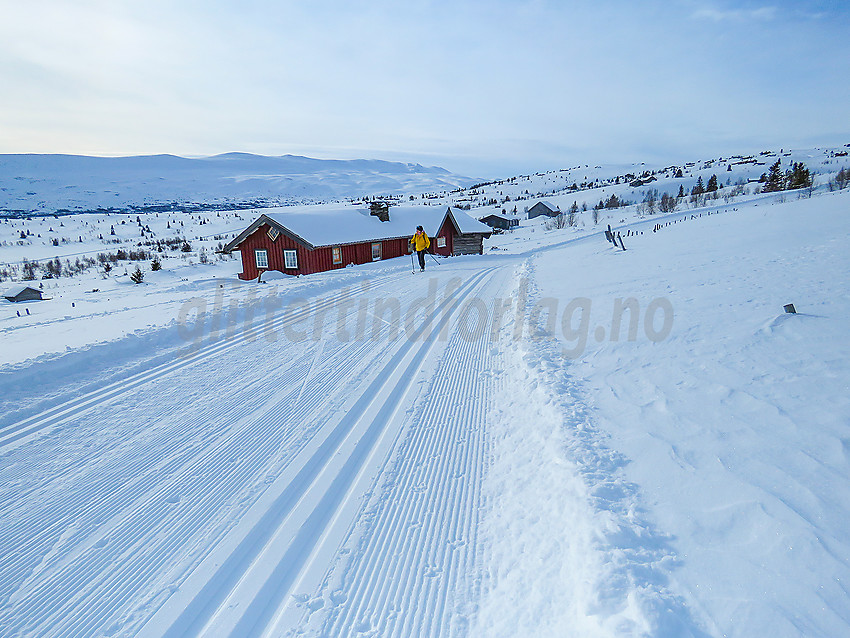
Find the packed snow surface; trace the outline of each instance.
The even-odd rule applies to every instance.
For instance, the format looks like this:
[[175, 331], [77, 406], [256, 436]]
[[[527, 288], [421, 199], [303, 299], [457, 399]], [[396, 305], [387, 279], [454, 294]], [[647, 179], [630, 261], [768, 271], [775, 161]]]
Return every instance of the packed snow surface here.
[[[425, 273], [412, 273], [407, 258], [261, 284], [237, 281], [237, 258], [201, 263], [174, 254], [136, 286], [122, 272], [44, 281], [51, 301], [0, 304], [0, 624], [4, 636], [841, 636], [850, 634], [850, 320], [849, 191], [822, 192], [810, 198], [780, 194], [629, 220], [617, 226], [627, 250], [608, 243], [597, 225], [548, 230], [541, 219], [488, 241], [485, 255], [430, 260]], [[211, 218], [211, 232], [236, 232], [251, 220]], [[90, 218], [84, 222], [106, 233], [118, 218]], [[37, 249], [34, 233], [23, 247], [10, 240], [9, 250]]]

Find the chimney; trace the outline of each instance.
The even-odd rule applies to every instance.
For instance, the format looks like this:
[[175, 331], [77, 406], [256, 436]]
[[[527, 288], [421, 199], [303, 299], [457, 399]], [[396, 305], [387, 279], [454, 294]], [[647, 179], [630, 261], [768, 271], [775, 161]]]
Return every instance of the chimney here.
[[380, 221], [385, 222], [389, 222], [389, 207], [388, 203], [381, 201], [375, 201], [370, 204], [370, 214], [377, 217]]

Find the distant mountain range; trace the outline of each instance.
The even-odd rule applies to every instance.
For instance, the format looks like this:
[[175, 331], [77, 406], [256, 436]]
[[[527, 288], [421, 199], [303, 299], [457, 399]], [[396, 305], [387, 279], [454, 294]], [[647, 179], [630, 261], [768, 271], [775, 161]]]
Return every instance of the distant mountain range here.
[[101, 210], [134, 210], [176, 206], [191, 209], [210, 207], [269, 205], [320, 202], [371, 195], [402, 195], [410, 193], [449, 190], [472, 185], [474, 179], [454, 174], [442, 168], [379, 160], [324, 160], [292, 155], [264, 156], [242, 153], [228, 153], [204, 158], [187, 158], [170, 155], [103, 157], [51, 154], [0, 154], [0, 213], [39, 214]]

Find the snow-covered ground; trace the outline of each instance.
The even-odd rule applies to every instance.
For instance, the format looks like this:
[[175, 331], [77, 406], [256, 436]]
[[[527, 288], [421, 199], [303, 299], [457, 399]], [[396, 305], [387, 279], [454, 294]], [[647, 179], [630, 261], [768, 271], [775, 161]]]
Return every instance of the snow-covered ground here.
[[[815, 197], [749, 194], [658, 217], [631, 208], [604, 212], [597, 226], [586, 211], [574, 228], [550, 229], [538, 219], [488, 241], [486, 255], [446, 259], [414, 275], [405, 259], [261, 284], [237, 281], [238, 258], [200, 264], [197, 250], [248, 222], [223, 216], [78, 216], [32, 220], [25, 246], [14, 241], [25, 221], [4, 221], [5, 254], [49, 258], [49, 223], [81, 237], [84, 251], [100, 251], [112, 225], [129, 248], [146, 225], [159, 238], [181, 221], [193, 252], [164, 252], [163, 269], [132, 285], [121, 262], [106, 278], [95, 268], [73, 278], [42, 280], [51, 302], [0, 303], [0, 625], [9, 636], [325, 636], [456, 635], [479, 636], [838, 636], [850, 633], [850, 362], [847, 237], [850, 190], [828, 192], [823, 181]], [[612, 247], [598, 229], [610, 223], [622, 234], [627, 250]], [[824, 172], [842, 166], [825, 156]]]
[[[658, 623], [649, 635], [680, 635], [679, 630], [666, 630], [671, 611], [687, 609], [698, 626], [712, 636], [845, 636], [850, 620], [847, 574], [850, 563], [850, 330], [850, 255], [846, 248], [849, 197], [844, 193], [778, 204], [751, 205], [726, 213], [690, 219], [630, 239], [625, 253], [595, 241], [543, 253], [526, 264], [538, 301], [557, 300], [556, 338], [522, 348], [527, 367], [544, 379], [550, 400], [560, 407], [562, 445], [567, 459], [575, 463], [594, 509], [604, 581], [616, 583], [618, 573], [640, 593], [649, 621]], [[635, 313], [625, 309], [617, 341], [612, 334], [619, 300], [630, 300]], [[680, 598], [676, 604], [654, 598], [660, 586]], [[794, 303], [797, 315], [783, 312], [786, 303]], [[627, 334], [634, 319], [634, 340]], [[569, 301], [582, 300], [568, 312]]]

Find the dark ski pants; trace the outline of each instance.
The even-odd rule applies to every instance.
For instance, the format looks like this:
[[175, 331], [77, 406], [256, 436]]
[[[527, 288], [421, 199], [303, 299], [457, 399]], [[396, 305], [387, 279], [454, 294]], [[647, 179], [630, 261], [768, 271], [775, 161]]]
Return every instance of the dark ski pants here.
[[419, 263], [421, 270], [425, 270], [425, 250], [420, 250], [422, 251], [417, 251], [417, 252]]

